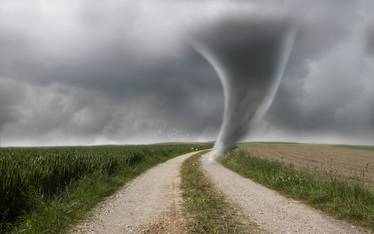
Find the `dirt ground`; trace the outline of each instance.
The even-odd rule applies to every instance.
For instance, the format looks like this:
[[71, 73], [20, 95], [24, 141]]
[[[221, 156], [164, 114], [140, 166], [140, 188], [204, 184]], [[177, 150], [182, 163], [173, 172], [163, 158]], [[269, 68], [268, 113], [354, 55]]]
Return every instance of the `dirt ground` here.
[[347, 178], [364, 180], [370, 184], [370, 186], [374, 186], [374, 148], [365, 148], [344, 146], [328, 145], [305, 144], [263, 143], [246, 143], [239, 146], [241, 148], [249, 151], [254, 156], [279, 161], [287, 164], [291, 164], [297, 168], [327, 171]]
[[370, 231], [355, 226], [346, 222], [338, 220], [323, 213], [300, 202], [283, 196], [277, 192], [270, 189], [238, 174], [224, 167], [219, 163], [213, 162], [209, 160], [209, 155], [204, 155], [202, 161], [205, 172], [217, 187], [220, 190], [225, 194], [230, 201], [242, 208], [243, 213], [257, 224], [260, 229], [268, 233], [280, 234], [289, 233], [319, 233], [323, 234], [328, 233], [371, 233]]

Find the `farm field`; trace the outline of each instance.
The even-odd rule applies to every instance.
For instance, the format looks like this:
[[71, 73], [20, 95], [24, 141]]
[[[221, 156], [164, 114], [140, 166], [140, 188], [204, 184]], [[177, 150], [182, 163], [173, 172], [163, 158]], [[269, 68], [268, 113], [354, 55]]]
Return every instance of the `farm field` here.
[[269, 188], [277, 191], [286, 196], [303, 202], [328, 214], [369, 229], [374, 230], [374, 198], [373, 175], [374, 151], [369, 147], [324, 145], [275, 143], [247, 143], [238, 145], [221, 164], [237, 173]]
[[209, 147], [209, 144], [157, 144], [153, 145], [73, 147], [27, 148], [0, 148], [0, 233], [14, 232], [31, 233], [38, 233], [43, 230], [49, 233], [58, 233], [79, 219], [91, 208], [105, 197], [111, 194], [128, 181], [154, 165], [185, 153]]
[[254, 156], [260, 158], [272, 160], [276, 160], [282, 163], [290, 164], [299, 169], [305, 169], [329, 172], [349, 179], [362, 180], [374, 186], [374, 147], [349, 146], [337, 145], [298, 144], [276, 143], [245, 143], [239, 145], [239, 148], [249, 152]]
[[[201, 152], [191, 157], [194, 151], [210, 148], [212, 144], [164, 144], [129, 146], [58, 147], [42, 148], [0, 148], [0, 197], [0, 233], [64, 233], [70, 230], [89, 230], [98, 227], [107, 227], [112, 231], [114, 219], [118, 221], [117, 230], [137, 228], [141, 230], [150, 230], [162, 228], [174, 228], [193, 233], [201, 233], [209, 229], [208, 233], [215, 233], [219, 229], [223, 233], [230, 233], [239, 226], [251, 231], [272, 230], [272, 220], [278, 220], [276, 227], [285, 231], [296, 230], [306, 225], [313, 230], [319, 226], [315, 223], [325, 222], [324, 230], [354, 230], [345, 233], [362, 233], [366, 227], [374, 231], [374, 195], [372, 191], [372, 148], [367, 147], [274, 143], [246, 143], [238, 145], [222, 163], [226, 168], [218, 164], [212, 164], [205, 160], [200, 161]], [[291, 213], [283, 205], [292, 203], [293, 211], [310, 218], [295, 221]], [[302, 206], [292, 200], [298, 200], [322, 211], [329, 216], [321, 216], [310, 208]], [[273, 217], [268, 210], [273, 208], [278, 211], [273, 213], [280, 216]], [[337, 223], [330, 216], [349, 222]], [[179, 173], [181, 173], [182, 191], [179, 191]], [[183, 199], [184, 211], [176, 204]], [[259, 214], [254, 221], [249, 217], [253, 214]], [[256, 201], [252, 208], [248, 205], [252, 200]], [[99, 216], [90, 216], [91, 211]], [[281, 192], [274, 195], [273, 190]], [[89, 217], [101, 217], [90, 220]], [[96, 209], [98, 203], [103, 205]], [[186, 223], [188, 230], [183, 229]], [[350, 224], [357, 225], [352, 229]], [[273, 199], [283, 201], [278, 203]], [[190, 182], [186, 188], [186, 181]], [[244, 177], [251, 179], [254, 183]]]

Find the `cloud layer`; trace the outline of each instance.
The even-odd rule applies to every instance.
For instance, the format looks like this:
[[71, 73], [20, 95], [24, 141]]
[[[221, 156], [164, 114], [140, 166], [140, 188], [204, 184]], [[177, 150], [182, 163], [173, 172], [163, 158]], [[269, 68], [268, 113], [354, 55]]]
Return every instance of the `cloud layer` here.
[[265, 118], [251, 135], [251, 139], [319, 141], [323, 142], [332, 141], [374, 144], [374, 54], [373, 17], [371, 13], [374, 7], [369, 1], [315, 1], [308, 3], [297, 1], [251, 1], [247, 3], [231, 1], [119, 1], [113, 0], [93, 4], [89, 0], [69, 1], [35, 1], [5, 0], [0, 2], [0, 132], [2, 145], [92, 144], [101, 143], [144, 143], [160, 141], [195, 140], [213, 140], [217, 135], [222, 120], [223, 104], [222, 88], [214, 70], [190, 45], [191, 34], [233, 14], [248, 15], [258, 12], [265, 14], [287, 13], [298, 21], [301, 28], [283, 80], [274, 102]]

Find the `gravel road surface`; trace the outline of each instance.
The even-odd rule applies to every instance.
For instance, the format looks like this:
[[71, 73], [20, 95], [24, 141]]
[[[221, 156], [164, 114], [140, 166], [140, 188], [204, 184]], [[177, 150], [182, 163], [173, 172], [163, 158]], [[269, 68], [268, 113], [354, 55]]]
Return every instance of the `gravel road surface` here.
[[[88, 218], [72, 229], [69, 233], [109, 233], [113, 234], [122, 233], [186, 233], [186, 224], [181, 211], [180, 177], [179, 172], [180, 167], [184, 160], [197, 152], [193, 152], [172, 159], [153, 168], [136, 178], [98, 206], [91, 213]], [[276, 192], [239, 175], [225, 168], [221, 164], [209, 161], [206, 154], [202, 159], [204, 171], [216, 186], [226, 195], [228, 199], [240, 206], [247, 217], [257, 223], [260, 228], [270, 233], [371, 233], [365, 230], [326, 215], [321, 212], [302, 203], [285, 197]]]
[[87, 219], [73, 229], [70, 233], [96, 233], [105, 234], [109, 233], [113, 234], [122, 233], [185, 233], [185, 227], [180, 207], [181, 199], [179, 188], [180, 180], [179, 171], [180, 167], [184, 160], [197, 152], [194, 152], [174, 158], [151, 169], [135, 179], [98, 206]]
[[274, 191], [256, 183], [249, 179], [243, 177], [227, 169], [220, 164], [209, 160], [207, 154], [202, 158], [204, 170], [216, 186], [231, 200], [242, 208], [244, 213], [259, 225], [263, 229], [271, 233], [363, 233], [369, 233], [367, 231], [349, 224], [335, 219], [324, 214], [317, 210], [292, 199], [286, 198]]

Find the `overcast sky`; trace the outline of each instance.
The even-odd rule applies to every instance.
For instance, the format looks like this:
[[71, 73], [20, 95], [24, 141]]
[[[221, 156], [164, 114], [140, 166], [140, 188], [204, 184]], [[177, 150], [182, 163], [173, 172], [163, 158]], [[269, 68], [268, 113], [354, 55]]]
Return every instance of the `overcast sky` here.
[[374, 14], [374, 5], [371, 0], [319, 0], [311, 2], [293, 0], [273, 1], [203, 1], [111, 0], [105, 1], [73, 0], [0, 0], [0, 141], [2, 145], [19, 145], [114, 144], [143, 143], [170, 141], [197, 141], [214, 140], [219, 132], [223, 110], [223, 96], [221, 84], [214, 70], [208, 62], [191, 47], [191, 35], [199, 31], [208, 30], [211, 25], [228, 17], [243, 17], [247, 15], [267, 16], [281, 13], [294, 19], [301, 26], [282, 82], [271, 107], [265, 117], [247, 139], [254, 140], [280, 140], [330, 143], [374, 144]]

